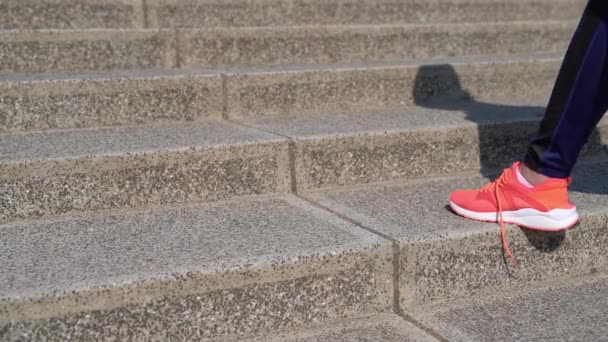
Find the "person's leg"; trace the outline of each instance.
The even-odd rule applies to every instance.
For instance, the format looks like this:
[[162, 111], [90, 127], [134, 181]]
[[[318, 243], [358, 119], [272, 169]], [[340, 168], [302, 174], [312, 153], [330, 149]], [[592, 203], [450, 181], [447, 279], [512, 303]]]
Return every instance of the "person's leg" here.
[[[608, 0], [590, 0], [566, 55], [545, 114], [538, 132], [530, 143], [524, 166], [520, 163], [515, 163], [512, 168], [506, 170], [499, 179], [477, 190], [461, 190], [453, 192], [449, 199], [450, 206], [455, 213], [465, 217], [477, 220], [499, 222], [504, 246], [509, 256], [515, 261], [507, 245], [503, 223], [512, 223], [528, 228], [549, 231], [557, 231], [569, 228], [578, 222], [579, 217], [575, 207], [569, 202], [567, 189], [570, 173], [582, 148], [588, 139], [592, 131], [608, 107]], [[538, 177], [539, 182], [532, 182], [528, 178]], [[529, 172], [528, 177], [522, 176], [520, 169], [525, 173]]]
[[568, 178], [578, 158], [580, 152], [595, 127], [608, 108], [608, 0], [590, 0], [566, 55], [539, 130], [530, 142], [522, 173], [533, 184], [538, 183], [546, 178]]

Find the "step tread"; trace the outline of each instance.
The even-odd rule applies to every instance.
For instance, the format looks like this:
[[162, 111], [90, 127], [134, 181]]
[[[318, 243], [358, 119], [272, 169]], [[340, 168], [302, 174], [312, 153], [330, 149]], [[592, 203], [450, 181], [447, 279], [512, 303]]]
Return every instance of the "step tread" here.
[[[372, 229], [394, 239], [405, 242], [429, 239], [443, 239], [456, 238], [474, 232], [499, 230], [496, 224], [473, 221], [462, 218], [454, 214], [447, 208], [449, 195], [453, 190], [477, 188], [489, 182], [488, 177], [463, 175], [461, 176], [451, 176], [444, 179], [427, 179], [416, 181], [368, 185], [353, 188], [336, 189], [307, 193], [305, 197], [334, 211], [339, 212]], [[584, 162], [576, 168], [570, 188], [570, 199], [577, 207], [581, 216], [605, 213], [608, 209], [608, 166], [607, 162]]]
[[420, 104], [419, 106], [381, 112], [361, 113], [335, 113], [313, 114], [304, 116], [292, 115], [277, 117], [247, 118], [237, 120], [242, 124], [262, 130], [298, 139], [323, 137], [331, 135], [378, 134], [429, 129], [439, 129], [474, 125], [497, 124], [525, 121], [536, 121], [541, 119], [544, 112], [544, 102], [540, 100], [533, 102], [518, 102], [496, 101], [496, 103], [471, 101]]
[[193, 148], [200, 149], [212, 148], [218, 146], [278, 142], [286, 139], [264, 132], [250, 129], [224, 121], [207, 120], [202, 122], [146, 127], [119, 127], [111, 128], [63, 130], [8, 134], [0, 134], [0, 162], [7, 162], [37, 160], [67, 159], [135, 153], [165, 151], [180, 151]]
[[0, 267], [0, 297], [17, 299], [21, 297], [60, 294], [91, 288], [113, 288], [150, 280], [176, 280], [191, 273], [227, 273], [236, 269], [247, 270], [262, 266], [278, 267], [282, 262], [288, 264], [313, 256], [334, 255], [342, 251], [387, 243], [379, 237], [361, 229], [292, 195], [270, 195], [198, 205], [186, 205], [134, 210], [117, 210], [0, 225], [0, 234], [3, 247], [0, 251], [0, 259], [4, 260]]
[[183, 70], [176, 69], [172, 70], [153, 69], [139, 70], [117, 70], [105, 71], [101, 70], [86, 72], [49, 72], [0, 74], [0, 83], [68, 81], [79, 80], [107, 80], [138, 78], [138, 79], [171, 77], [171, 78], [192, 76], [215, 76], [222, 75], [233, 76], [267, 74], [298, 73], [307, 72], [313, 73], [318, 72], [340, 72], [374, 70], [401, 68], [415, 68], [427, 65], [456, 65], [503, 64], [529, 62], [560, 62], [563, 58], [563, 54], [549, 53], [538, 53], [534, 54], [499, 56], [470, 56], [442, 57], [422, 59], [406, 59], [376, 62], [329, 64], [298, 64], [279, 66], [238, 67], [194, 68]]
[[401, 316], [390, 314], [385, 314], [366, 318], [344, 320], [325, 325], [318, 325], [306, 330], [281, 333], [275, 333], [270, 335], [239, 341], [248, 342], [332, 342], [354, 342], [375, 341], [398, 342], [437, 342], [438, 340], [429, 335], [411, 323], [405, 320]]
[[602, 273], [569, 280], [550, 281], [538, 286], [527, 286], [520, 289], [494, 293], [419, 309], [413, 314], [414, 318], [449, 341], [510, 341], [514, 340], [527, 341], [551, 340], [556, 341], [597, 341], [605, 339], [608, 329], [605, 323], [608, 318], [608, 302], [606, 294], [608, 290], [608, 277]]

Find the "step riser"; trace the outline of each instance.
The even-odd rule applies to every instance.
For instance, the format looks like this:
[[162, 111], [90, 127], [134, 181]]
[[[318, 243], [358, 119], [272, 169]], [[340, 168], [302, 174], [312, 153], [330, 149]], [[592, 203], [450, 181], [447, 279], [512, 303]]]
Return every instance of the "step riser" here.
[[565, 1], [551, 1], [543, 0], [518, 3], [509, 1], [444, 1], [440, 2], [419, 0], [413, 1], [316, 1], [305, 1], [291, 0], [278, 2], [265, 0], [247, 1], [192, 1], [143, 0], [69, 1], [8, 0], [0, 4], [0, 30], [23, 29], [61, 29], [171, 27], [257, 26], [339, 24], [431, 23], [444, 22], [486, 22], [520, 20], [576, 19], [585, 5], [585, 0]]
[[16, 82], [0, 82], [0, 132], [36, 131], [50, 129], [83, 128], [123, 125], [148, 124], [163, 122], [196, 121], [209, 118], [221, 118], [223, 105], [221, 75], [196, 75], [187, 76], [144, 78], [133, 77], [79, 80]]
[[546, 60], [503, 62], [475, 64], [409, 66], [318, 71], [278, 72], [239, 74], [227, 76], [227, 115], [232, 118], [290, 115], [294, 114], [301, 115], [320, 113], [362, 113], [387, 110], [434, 100], [457, 101], [466, 97], [465, 90], [478, 101], [488, 100], [521, 101], [536, 101], [548, 97], [560, 66], [560, 61], [555, 59]]
[[118, 156], [97, 157], [68, 160], [17, 162], [0, 164], [0, 223], [72, 212], [196, 202], [217, 200], [246, 195], [289, 192], [291, 188], [288, 149], [287, 143], [276, 142], [227, 147], [198, 151], [136, 153]]
[[506, 231], [509, 245], [520, 265], [515, 268], [503, 251], [498, 226], [491, 232], [476, 234], [466, 237], [416, 243], [409, 245], [405, 244], [401, 246], [400, 295], [401, 307], [406, 311], [416, 306], [456, 298], [464, 298], [486, 291], [507, 291], [510, 286], [534, 283], [562, 277], [575, 277], [608, 269], [608, 230], [606, 226], [607, 217], [605, 213], [583, 215], [581, 224], [563, 234], [526, 231], [516, 227], [511, 227]]
[[4, 53], [0, 66], [0, 73], [23, 72], [50, 72], [125, 69], [232, 67], [299, 64], [344, 64], [371, 61], [384, 61], [410, 59], [427, 59], [433, 57], [461, 55], [495, 55], [522, 54], [539, 51], [547, 53], [562, 53], [566, 48], [570, 37], [575, 28], [575, 22], [557, 22], [545, 24], [527, 23], [467, 25], [463, 26], [445, 25], [416, 27], [326, 28], [256, 29], [241, 29], [187, 30], [176, 33], [171, 31], [125, 31], [53, 32], [49, 33], [11, 32], [0, 33], [0, 47]]
[[4, 0], [0, 5], [0, 30], [9, 30], [20, 29], [24, 30], [35, 29], [69, 29], [92, 28], [122, 28], [145, 27], [143, 0], [71, 0], [51, 1], [29, 0]]
[[[359, 134], [347, 137], [341, 136], [305, 140], [297, 144], [296, 157], [296, 170], [298, 191], [306, 191], [329, 187], [361, 184], [421, 177], [446, 175], [455, 172], [481, 170], [495, 170], [501, 167], [507, 167], [511, 162], [522, 159], [526, 152], [527, 142], [538, 126], [538, 121], [528, 121], [509, 124], [475, 126], [441, 130], [428, 130], [372, 135]], [[608, 134], [608, 130], [606, 126], [600, 127], [592, 139], [583, 156], [595, 156], [605, 153], [600, 136]]]
[[[561, 62], [555, 58], [541, 61], [499, 62], [492, 64], [467, 64], [388, 67], [365, 69], [329, 69], [325, 71], [304, 71], [227, 74], [223, 89], [221, 76], [193, 74], [189, 77], [182, 76], [147, 78], [117, 78], [92, 80], [6, 81], [0, 84], [0, 131], [14, 132], [32, 130], [109, 126], [174, 121], [189, 121], [207, 117], [220, 117], [224, 109], [229, 118], [237, 120], [264, 116], [305, 115], [320, 113], [367, 113], [394, 109], [416, 104], [430, 106], [427, 102], [456, 101], [468, 96], [465, 91], [479, 101], [484, 99], [514, 101], [539, 100], [548, 96]], [[446, 105], [433, 104], [439, 108]]]
[[586, 1], [581, 0], [569, 1], [528, 1], [524, 2], [502, 1], [427, 1], [423, 0], [405, 1], [385, 0], [381, 1], [369, 0], [360, 1], [344, 0], [339, 1], [291, 0], [278, 2], [265, 0], [249, 1], [201, 1], [153, 0], [147, 2], [149, 7], [149, 20], [151, 26], [173, 27], [244, 26], [344, 24], [426, 23], [449, 22], [488, 22], [514, 20], [574, 19], [579, 16]]
[[175, 33], [167, 31], [146, 30], [136, 31], [102, 30], [91, 32], [81, 32], [77, 31], [63, 32], [52, 31], [36, 32], [7, 32], [0, 32], [0, 50], [3, 56], [0, 60], [0, 73], [54, 72], [139, 69], [161, 69], [174, 68], [177, 62], [176, 58]]
[[[128, 207], [141, 207], [164, 204], [200, 202], [254, 194], [291, 192], [291, 178], [294, 174], [298, 191], [309, 191], [330, 187], [432, 176], [440, 176], [454, 172], [496, 169], [524, 156], [527, 140], [539, 124], [535, 120], [516, 123], [462, 127], [431, 130], [417, 130], [375, 135], [330, 136], [326, 138], [297, 140], [293, 149], [295, 173], [291, 173], [287, 141], [268, 144], [259, 143], [245, 147], [231, 147], [205, 152], [168, 152], [144, 155], [140, 153], [113, 157], [82, 158], [73, 160], [38, 161], [0, 164], [0, 223], [64, 213]], [[606, 136], [608, 127], [604, 124], [592, 139], [584, 156], [598, 156], [605, 154], [600, 135]]]
[[423, 59], [459, 55], [494, 55], [523, 54], [535, 51], [562, 53], [566, 48], [570, 37], [575, 28], [575, 22], [559, 22], [548, 24], [485, 24], [461, 26], [447, 25], [416, 27], [384, 27], [380, 26], [371, 28], [350, 27], [342, 28], [297, 28], [278, 30], [263, 29], [198, 31], [194, 30], [182, 31], [179, 35], [180, 67], [285, 65], [292, 64], [343, 64], [370, 61], [385, 61], [409, 59]]
[[[508, 167], [513, 161], [520, 160], [525, 156], [528, 141], [538, 128], [538, 120], [506, 124], [470, 126], [458, 128], [411, 131], [369, 135], [333, 136], [299, 141], [296, 147], [296, 167], [297, 187], [299, 191], [309, 191], [329, 187], [354, 185], [412, 178], [447, 175], [455, 172], [483, 170], [492, 172], [502, 167]], [[605, 155], [602, 137], [608, 136], [608, 126], [602, 125], [596, 131], [582, 155], [587, 157]]]
[[120, 288], [77, 293], [63, 297], [45, 297], [4, 302], [0, 307], [0, 336], [5, 340], [19, 340], [25, 333], [33, 340], [64, 341], [66, 335], [79, 340], [109, 341], [124, 340], [142, 341], [170, 339], [190, 340], [259, 334], [280, 329], [293, 329], [321, 321], [349, 317], [358, 317], [391, 312], [393, 303], [392, 248], [389, 243], [377, 246], [303, 258], [297, 262], [279, 261], [263, 268], [245, 267], [240, 270], [226, 270], [222, 272], [202, 274], [193, 272], [165, 281], [151, 281]]

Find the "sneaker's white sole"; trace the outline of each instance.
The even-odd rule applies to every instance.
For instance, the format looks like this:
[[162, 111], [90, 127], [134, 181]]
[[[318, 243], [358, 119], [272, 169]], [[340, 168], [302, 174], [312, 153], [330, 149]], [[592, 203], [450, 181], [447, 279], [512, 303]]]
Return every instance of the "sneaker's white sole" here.
[[[529, 208], [512, 211], [503, 211], [503, 222], [526, 227], [531, 229], [547, 231], [560, 231], [573, 227], [580, 219], [575, 207], [571, 209], [554, 209], [548, 212], [543, 212]], [[450, 207], [458, 214], [467, 218], [481, 221], [492, 222], [498, 222], [498, 212], [481, 213], [467, 210], [450, 201]]]

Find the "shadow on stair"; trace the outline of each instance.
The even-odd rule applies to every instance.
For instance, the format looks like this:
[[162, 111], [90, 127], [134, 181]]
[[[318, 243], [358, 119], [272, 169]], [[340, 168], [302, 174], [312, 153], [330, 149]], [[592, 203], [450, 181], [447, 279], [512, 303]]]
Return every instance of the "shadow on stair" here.
[[[480, 168], [482, 175], [490, 180], [494, 179], [500, 172], [502, 168], [507, 167], [514, 161], [522, 159], [526, 153], [527, 143], [530, 137], [535, 131], [544, 113], [544, 107], [536, 106], [496, 104], [478, 101], [462, 87], [459, 76], [451, 65], [442, 65], [427, 65], [420, 68], [416, 76], [413, 94], [414, 101], [417, 106], [446, 111], [447, 116], [451, 110], [456, 115], [465, 115], [465, 119], [477, 124], [478, 129]], [[576, 168], [588, 179], [573, 182], [571, 189], [578, 192], [598, 194], [608, 194], [608, 184], [599, 184], [591, 179], [608, 179], [608, 172], [583, 165]], [[549, 253], [557, 250], [566, 237], [566, 232], [550, 233], [523, 229], [528, 241], [539, 251]], [[607, 149], [602, 145], [599, 131], [595, 130], [582, 155], [589, 154], [599, 155]], [[500, 121], [504, 124], [495, 124]]]

